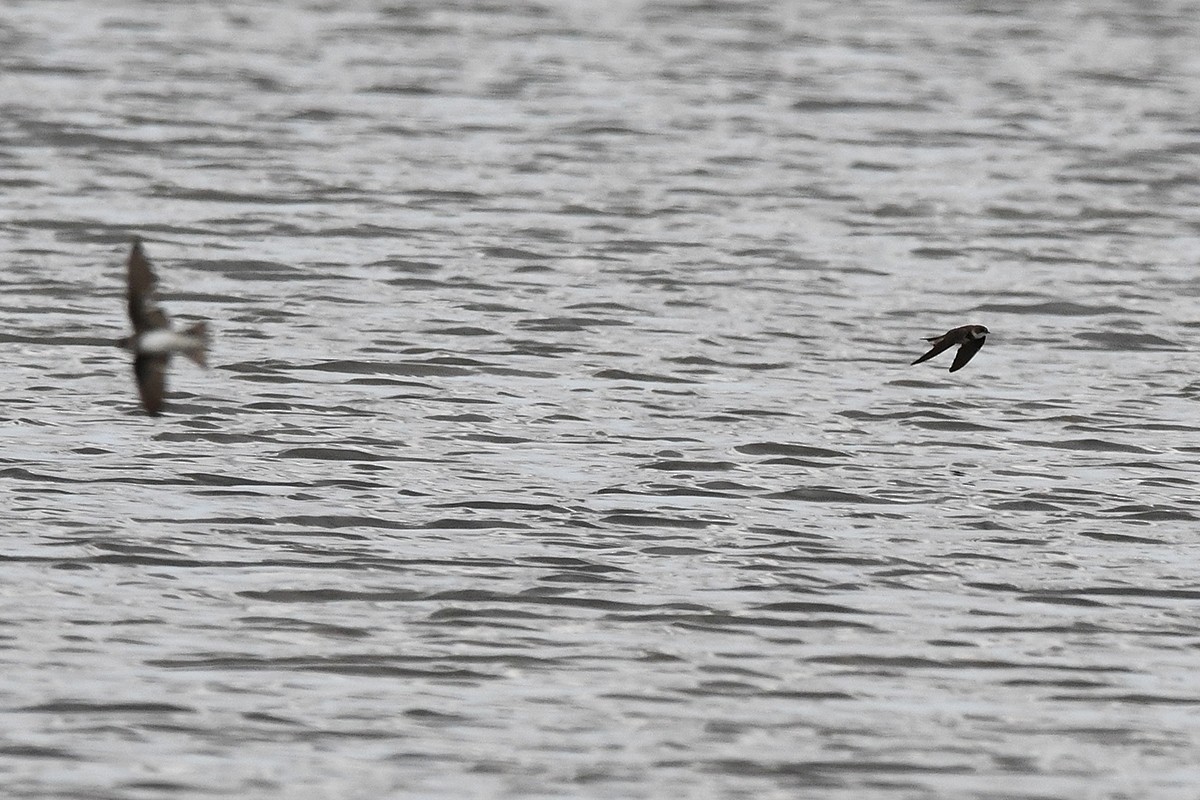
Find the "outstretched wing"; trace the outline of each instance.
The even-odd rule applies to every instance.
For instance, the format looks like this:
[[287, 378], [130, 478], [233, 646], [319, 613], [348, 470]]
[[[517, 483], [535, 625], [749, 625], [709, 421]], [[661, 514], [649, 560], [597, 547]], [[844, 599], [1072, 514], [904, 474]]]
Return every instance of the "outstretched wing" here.
[[980, 337], [976, 339], [969, 339], [964, 342], [958, 351], [949, 372], [954, 372], [960, 369], [967, 364], [976, 353], [980, 350], [984, 343], [986, 337]]
[[932, 337], [933, 347], [926, 353], [914, 361], [909, 365], [915, 365], [921, 363], [938, 355], [953, 346], [954, 343], [951, 336], [946, 335], [939, 337]]
[[135, 238], [127, 262], [127, 300], [129, 316], [135, 332], [138, 333], [168, 326], [167, 316], [157, 305], [154, 299], [154, 292], [157, 281], [150, 264], [144, 255], [140, 239]]
[[155, 416], [161, 413], [165, 391], [165, 374], [169, 356], [161, 354], [152, 355], [140, 354], [135, 357], [134, 368], [139, 394], [144, 408], [150, 415]]

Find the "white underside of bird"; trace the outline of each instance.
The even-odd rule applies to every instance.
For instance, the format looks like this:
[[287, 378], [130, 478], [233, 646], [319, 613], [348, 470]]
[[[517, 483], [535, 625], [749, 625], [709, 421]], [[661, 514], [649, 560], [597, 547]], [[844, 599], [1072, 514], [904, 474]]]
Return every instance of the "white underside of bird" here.
[[168, 328], [162, 328], [148, 331], [136, 337], [134, 344], [135, 352], [142, 355], [166, 355], [181, 353], [199, 365], [204, 366], [206, 342], [203, 327], [194, 327], [184, 331], [178, 331]]

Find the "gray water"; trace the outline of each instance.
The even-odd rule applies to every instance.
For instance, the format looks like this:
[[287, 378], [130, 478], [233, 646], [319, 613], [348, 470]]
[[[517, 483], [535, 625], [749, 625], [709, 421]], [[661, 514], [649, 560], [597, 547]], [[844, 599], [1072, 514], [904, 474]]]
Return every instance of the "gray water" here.
[[[479, 2], [25, 2], [0, 9], [0, 278], [3, 282], [0, 575], [0, 785], [6, 798], [670, 798], [1195, 798], [1200, 779], [1199, 507], [1200, 6], [1190, 2]], [[125, 333], [123, 260], [133, 234], [145, 237], [166, 307], [180, 323], [207, 317], [215, 328], [211, 370], [173, 364], [169, 413], [155, 420], [139, 411], [127, 356], [110, 342]], [[951, 353], [911, 368], [930, 336], [972, 322], [993, 332], [966, 369], [948, 374]]]

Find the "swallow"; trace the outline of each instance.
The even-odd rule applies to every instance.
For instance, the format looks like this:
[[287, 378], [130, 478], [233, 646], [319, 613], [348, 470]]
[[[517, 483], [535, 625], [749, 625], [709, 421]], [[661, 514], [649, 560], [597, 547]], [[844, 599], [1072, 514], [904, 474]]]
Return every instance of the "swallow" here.
[[911, 363], [918, 364], [936, 356], [955, 345], [961, 345], [948, 372], [954, 372], [965, 366], [982, 347], [989, 331], [984, 325], [966, 325], [951, 330], [939, 336], [925, 338], [934, 344], [929, 351]]
[[156, 303], [154, 296], [157, 279], [149, 262], [145, 257], [140, 239], [135, 236], [127, 262], [127, 308], [134, 333], [117, 341], [117, 345], [131, 352], [134, 357], [134, 372], [142, 405], [148, 414], [155, 417], [162, 412], [165, 390], [165, 372], [172, 355], [179, 352], [201, 367], [207, 367], [208, 326], [206, 321], [198, 322], [183, 330], [174, 330], [166, 314]]

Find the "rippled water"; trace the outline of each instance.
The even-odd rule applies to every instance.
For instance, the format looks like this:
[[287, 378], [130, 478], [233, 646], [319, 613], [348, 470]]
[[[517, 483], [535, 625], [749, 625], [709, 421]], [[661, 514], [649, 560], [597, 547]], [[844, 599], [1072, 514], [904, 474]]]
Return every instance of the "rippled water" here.
[[[4, 406], [0, 421], [3, 524], [0, 779], [6, 797], [731, 797], [916, 798], [1183, 797], [1200, 784], [1197, 545], [1200, 378], [1195, 377], [1200, 279], [1200, 10], [1195, 3], [872, 2], [224, 3], [215, 8], [145, 0], [95, 4], [37, 1], [0, 10], [0, 156]], [[170, 413], [155, 420], [139, 411], [126, 356], [110, 343], [125, 332], [122, 261], [131, 235], [143, 235], [176, 319], [210, 318], [216, 332], [211, 371], [174, 364]], [[993, 332], [968, 368], [949, 375], [950, 354], [911, 368], [927, 337], [970, 321]]]

